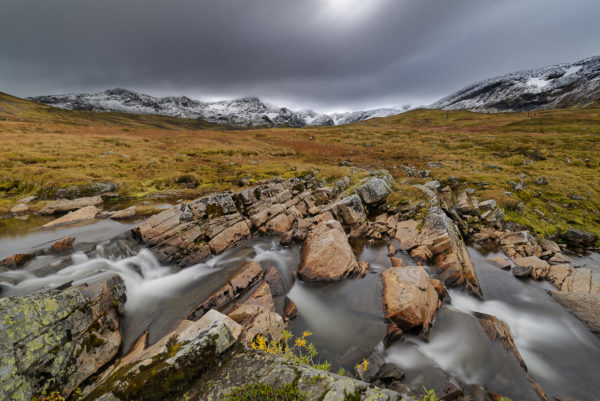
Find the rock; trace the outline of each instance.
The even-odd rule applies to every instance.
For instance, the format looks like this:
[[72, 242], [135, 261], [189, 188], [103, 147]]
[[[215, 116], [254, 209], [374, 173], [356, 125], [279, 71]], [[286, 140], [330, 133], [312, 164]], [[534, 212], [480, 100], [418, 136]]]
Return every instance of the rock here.
[[19, 200], [19, 203], [26, 204], [27, 204], [37, 199], [37, 196], [33, 195], [22, 198], [22, 199]]
[[291, 229], [292, 227], [292, 223], [286, 214], [279, 214], [279, 215], [268, 221], [265, 226], [266, 232], [274, 234], [282, 234]]
[[421, 178], [426, 178], [430, 177], [430, 171], [428, 170], [421, 170], [407, 166], [403, 166], [403, 169], [408, 173], [406, 174], [410, 177]]
[[353, 226], [365, 222], [367, 218], [361, 198], [357, 195], [352, 195], [334, 203], [330, 208], [326, 209], [334, 212], [333, 214], [344, 224], [348, 226]]
[[121, 210], [117, 211], [113, 214], [111, 215], [111, 219], [115, 220], [126, 219], [131, 218], [135, 216], [137, 212], [137, 207], [135, 206], [131, 206], [131, 207]]
[[555, 265], [551, 266], [549, 271], [545, 279], [553, 284], [556, 288], [560, 289], [566, 278], [572, 274], [573, 269], [570, 265], [565, 264], [561, 265]]
[[587, 325], [589, 329], [599, 337], [600, 337], [600, 294], [590, 294], [561, 291], [551, 291], [550, 293], [554, 299], [579, 319]]
[[413, 249], [418, 246], [417, 239], [419, 234], [418, 227], [421, 222], [414, 220], [408, 220], [397, 223], [395, 237], [399, 241], [400, 245], [399, 246], [400, 250], [407, 252]]
[[527, 257], [521, 258], [516, 258], [513, 260], [516, 268], [525, 269], [521, 271], [526, 272], [527, 268], [531, 267], [531, 271], [530, 273], [533, 279], [540, 280], [546, 277], [550, 269], [550, 265], [545, 261], [541, 259], [536, 256], [531, 256]]
[[382, 274], [383, 288], [383, 308], [385, 317], [398, 326], [401, 330], [420, 329], [427, 331], [431, 325], [439, 304], [438, 294], [430, 281], [425, 269], [420, 266], [390, 268]]
[[290, 245], [293, 243], [294, 239], [294, 230], [290, 230], [285, 233], [282, 236], [280, 240], [280, 244], [286, 246]]
[[370, 178], [367, 182], [356, 189], [357, 193], [366, 205], [374, 205], [382, 203], [392, 191], [393, 178], [390, 183], [391, 176], [388, 175], [389, 179], [374, 177]]
[[449, 218], [439, 206], [434, 206], [429, 209], [422, 229], [417, 239], [419, 246], [411, 252], [411, 256], [424, 261], [432, 260], [439, 273], [440, 278], [446, 285], [455, 287], [464, 286], [468, 291], [477, 296], [482, 297], [481, 290], [474, 267], [467, 249], [455, 223]]
[[241, 326], [228, 317], [216, 311], [212, 310], [196, 322], [183, 321], [178, 328], [150, 347], [132, 355], [128, 355], [101, 376], [92, 389], [86, 389], [83, 395], [83, 400], [95, 400], [108, 394], [120, 400], [147, 399], [157, 400], [166, 399], [179, 399], [190, 384], [210, 367], [213, 362], [236, 342], [242, 331]]
[[537, 185], [548, 185], [549, 183], [547, 178], [545, 177], [541, 177], [536, 179], [532, 182]]
[[34, 255], [28, 254], [15, 254], [0, 261], [0, 268], [15, 269], [19, 268], [23, 266], [32, 259], [34, 258]]
[[250, 261], [243, 264], [233, 273], [223, 285], [216, 290], [205, 300], [192, 311], [188, 316], [188, 320], [198, 320], [211, 309], [221, 309], [238, 297], [243, 292], [262, 278], [263, 274], [262, 268], [258, 262], [254, 261]]
[[526, 278], [531, 276], [533, 269], [533, 267], [529, 266], [514, 266], [512, 269], [512, 273], [515, 277], [520, 278]]
[[507, 232], [500, 235], [500, 246], [504, 253], [510, 258], [533, 256], [540, 252], [540, 248], [535, 239], [528, 231], [522, 231], [520, 232]]
[[439, 298], [442, 302], [449, 303], [450, 301], [450, 296], [447, 290], [441, 281], [434, 279], [429, 278], [430, 284], [431, 284], [437, 293]]
[[42, 228], [49, 228], [81, 222], [94, 219], [99, 212], [100, 214], [100, 210], [94, 206], [87, 206], [77, 210], [69, 213], [42, 226]]
[[17, 214], [26, 212], [30, 209], [29, 208], [26, 204], [20, 203], [10, 209], [10, 212], [14, 214]]
[[548, 261], [551, 265], [564, 264], [566, 264], [571, 263], [571, 259], [565, 255], [561, 253], [557, 253], [553, 255], [552, 256]]
[[600, 295], [600, 274], [590, 269], [584, 268], [573, 269], [571, 274], [566, 278], [561, 286], [560, 290], [570, 292], [584, 294], [593, 294]]
[[377, 350], [372, 353], [365, 359], [367, 362], [366, 371], [364, 368], [364, 361], [363, 361], [354, 367], [355, 377], [363, 381], [367, 382], [371, 382], [377, 375], [380, 370], [385, 364], [385, 360], [383, 352]]
[[241, 341], [247, 343], [254, 339], [259, 333], [265, 337], [270, 341], [278, 342], [282, 340], [285, 327], [284, 321], [280, 315], [276, 313], [275, 306], [269, 284], [263, 280], [250, 296], [241, 304], [235, 306], [228, 316], [244, 327], [244, 331], [241, 337]]
[[247, 186], [251, 185], [251, 182], [250, 178], [246, 177], [245, 177], [238, 179], [238, 184], [240, 187]]
[[396, 247], [393, 242], [392, 242], [388, 244], [388, 256], [392, 257], [393, 256], [397, 253], [397, 251]]
[[572, 228], [561, 234], [561, 236], [570, 246], [586, 248], [593, 247], [598, 240], [598, 236], [593, 233]]
[[64, 188], [57, 189], [53, 194], [53, 198], [59, 198], [74, 199], [84, 197], [93, 197], [97, 196], [108, 197], [119, 197], [119, 186], [113, 182], [96, 182], [98, 183], [93, 183], [74, 185]]
[[125, 289], [122, 281], [117, 275], [109, 278], [62, 291], [58, 290], [46, 291], [23, 297], [0, 298], [0, 360], [2, 368], [0, 372], [0, 399], [11, 399], [28, 400], [46, 390], [60, 389], [63, 396], [69, 396], [85, 379], [94, 374], [117, 354], [121, 343], [121, 337], [119, 329], [119, 313], [125, 300]]
[[492, 211], [497, 208], [497, 204], [495, 200], [493, 199], [485, 201], [479, 203], [479, 209], [483, 211]]
[[545, 239], [540, 239], [539, 244], [541, 247], [543, 251], [548, 251], [554, 253], [561, 253], [561, 249], [560, 248], [556, 242]]
[[300, 265], [298, 269], [298, 274], [301, 279], [307, 281], [337, 281], [349, 277], [353, 277], [361, 274], [360, 267], [354, 255], [350, 246], [346, 235], [340, 223], [335, 220], [330, 220], [321, 223], [315, 226], [310, 230], [306, 239], [302, 247]]
[[404, 261], [400, 258], [394, 257], [390, 257], [392, 267], [404, 267], [405, 265]]
[[487, 261], [493, 265], [502, 269], [507, 270], [511, 268], [511, 263], [507, 260], [505, 258], [498, 256], [494, 256], [496, 257], [491, 257], [486, 259], [486, 262]]
[[244, 221], [242, 221], [228, 228], [212, 239], [208, 244], [214, 254], [218, 254], [236, 245], [236, 243], [249, 237], [251, 233], [247, 223]]
[[273, 297], [277, 297], [285, 295], [287, 291], [282, 281], [277, 269], [273, 266], [270, 266], [265, 273], [264, 279], [268, 284], [270, 288], [271, 293]]
[[66, 237], [56, 242], [50, 247], [48, 251], [49, 253], [58, 254], [68, 252], [72, 252], [74, 249], [72, 244], [76, 241], [75, 237]]
[[[379, 389], [365, 382], [341, 376], [311, 367], [307, 365], [293, 361], [282, 356], [269, 354], [258, 351], [251, 351], [234, 355], [216, 369], [203, 376], [201, 380], [194, 388], [198, 390], [197, 400], [226, 400], [228, 395], [250, 383], [258, 383], [273, 388], [282, 388], [287, 385], [304, 394], [306, 400], [376, 400], [399, 401], [403, 400], [402, 395], [389, 390]], [[289, 399], [297, 399], [294, 395]]]
[[540, 400], [548, 401], [544, 392], [536, 381], [527, 371], [527, 367], [518, 350], [515, 344], [507, 324], [493, 316], [478, 312], [474, 312], [473, 315], [477, 318], [480, 325], [491, 341], [499, 341], [503, 348], [514, 356], [523, 370], [523, 372], [530, 383], [534, 392]]
[[62, 199], [57, 201], [49, 202], [48, 201], [44, 208], [40, 212], [40, 214], [45, 215], [49, 215], [77, 210], [85, 207], [92, 206], [99, 206], [103, 204], [103, 199], [99, 196], [95, 196], [93, 197], [87, 197], [70, 200], [66, 199]]
[[284, 306], [284, 312], [283, 316], [285, 320], [289, 320], [292, 319], [297, 316], [298, 311], [297, 309], [297, 305], [290, 299], [286, 297], [285, 299]]
[[350, 178], [347, 176], [344, 177], [334, 182], [334, 186], [338, 188], [338, 190], [345, 190], [350, 184]]

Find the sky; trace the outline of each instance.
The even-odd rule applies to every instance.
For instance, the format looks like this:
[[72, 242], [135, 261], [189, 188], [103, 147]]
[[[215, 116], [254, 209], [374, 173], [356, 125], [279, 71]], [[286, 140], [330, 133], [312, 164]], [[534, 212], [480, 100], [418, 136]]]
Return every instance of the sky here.
[[294, 109], [312, 109], [323, 112], [358, 110], [378, 107], [429, 104], [473, 82], [510, 72], [577, 60], [600, 54], [600, 1], [596, 0], [0, 0], [0, 90], [21, 97], [50, 94], [91, 92], [120, 87], [158, 96], [185, 95], [198, 100], [217, 100], [256, 95], [265, 101]]

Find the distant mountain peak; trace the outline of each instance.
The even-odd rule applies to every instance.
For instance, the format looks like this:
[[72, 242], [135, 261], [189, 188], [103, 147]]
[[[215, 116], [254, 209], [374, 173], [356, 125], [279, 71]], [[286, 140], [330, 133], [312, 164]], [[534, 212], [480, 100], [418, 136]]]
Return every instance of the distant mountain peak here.
[[103, 112], [114, 111], [138, 114], [156, 114], [182, 118], [194, 118], [213, 123], [247, 127], [278, 126], [303, 127], [308, 126], [328, 126], [352, 123], [376, 117], [384, 117], [404, 112], [407, 108], [384, 108], [365, 111], [342, 113], [336, 113], [331, 115], [323, 114], [311, 110], [293, 111], [285, 107], [278, 107], [263, 102], [257, 97], [251, 96], [212, 102], [201, 102], [184, 96], [176, 97], [156, 97], [121, 88], [115, 88], [92, 94], [70, 94], [41, 96], [28, 98], [34, 101], [65, 109]]
[[461, 109], [480, 112], [500, 112], [523, 111], [587, 105], [600, 99], [600, 56], [587, 58], [570, 64], [560, 64], [532, 70], [525, 70], [485, 80], [469, 85], [455, 93], [432, 104], [429, 108], [446, 109]]

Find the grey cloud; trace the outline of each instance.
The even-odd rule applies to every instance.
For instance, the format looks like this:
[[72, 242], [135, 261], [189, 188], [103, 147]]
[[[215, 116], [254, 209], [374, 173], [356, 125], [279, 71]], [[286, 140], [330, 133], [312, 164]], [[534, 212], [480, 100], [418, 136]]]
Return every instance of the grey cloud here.
[[575, 60], [600, 53], [600, 26], [596, 20], [600, 12], [600, 4], [595, 0], [360, 0], [101, 0], [3, 0], [0, 16], [0, 90], [20, 96], [98, 90], [119, 86], [159, 95], [186, 95], [201, 99], [255, 95], [278, 104], [328, 111], [391, 105], [429, 103], [473, 81], [521, 69]]

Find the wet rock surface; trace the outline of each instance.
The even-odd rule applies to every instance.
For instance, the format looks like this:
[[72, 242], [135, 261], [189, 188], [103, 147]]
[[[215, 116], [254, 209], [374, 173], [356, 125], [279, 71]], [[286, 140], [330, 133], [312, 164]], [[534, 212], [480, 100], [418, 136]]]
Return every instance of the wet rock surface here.
[[298, 274], [301, 279], [307, 281], [337, 281], [349, 277], [354, 277], [362, 274], [362, 271], [353, 253], [345, 233], [340, 223], [335, 220], [330, 220], [317, 225], [310, 230], [302, 248], [301, 261], [300, 265], [298, 269]]
[[58, 213], [62, 213], [77, 210], [86, 207], [91, 206], [95, 206], [97, 207], [103, 204], [103, 199], [99, 196], [94, 196], [92, 197], [88, 197], [78, 198], [70, 200], [66, 199], [62, 199], [55, 201], [47, 202], [44, 208], [40, 212], [40, 214], [45, 215], [50, 215]]
[[410, 266], [408, 267], [396, 267], [388, 269], [382, 274], [383, 288], [383, 309], [386, 318], [403, 330], [420, 329], [427, 331], [431, 325], [436, 311], [440, 305], [438, 294], [431, 282], [427, 273], [422, 266]]

